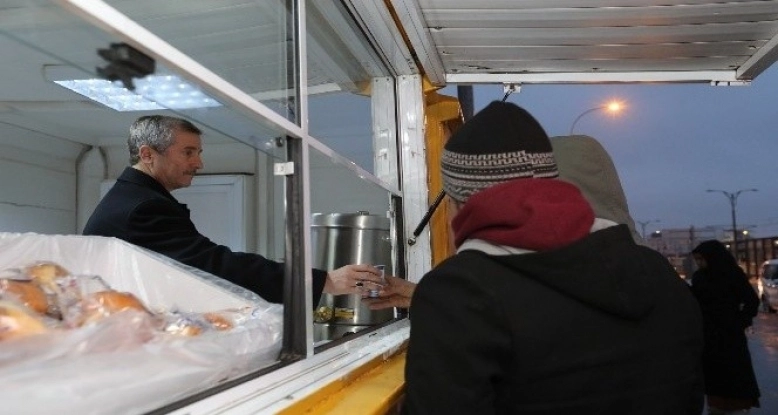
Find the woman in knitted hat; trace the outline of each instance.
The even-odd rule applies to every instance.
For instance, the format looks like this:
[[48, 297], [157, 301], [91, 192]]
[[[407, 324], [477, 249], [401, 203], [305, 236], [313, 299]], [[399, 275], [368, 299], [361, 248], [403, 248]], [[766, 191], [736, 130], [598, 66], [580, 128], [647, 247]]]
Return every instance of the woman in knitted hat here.
[[659, 253], [636, 244], [627, 225], [596, 217], [590, 205], [575, 185], [556, 179], [558, 172], [550, 141], [540, 124], [526, 111], [511, 103], [493, 102], [461, 127], [446, 144], [442, 160], [444, 189], [455, 209], [451, 223], [458, 252], [425, 275], [414, 291], [406, 369], [405, 414], [699, 414], [702, 407], [700, 360], [702, 345], [702, 324], [698, 307], [687, 287]]

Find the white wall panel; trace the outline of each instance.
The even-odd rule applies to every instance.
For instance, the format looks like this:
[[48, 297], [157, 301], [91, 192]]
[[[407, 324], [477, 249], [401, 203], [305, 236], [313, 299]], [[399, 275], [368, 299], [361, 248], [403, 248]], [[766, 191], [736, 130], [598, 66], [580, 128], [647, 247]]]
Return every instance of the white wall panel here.
[[75, 200], [75, 174], [73, 160], [51, 156], [41, 153], [16, 148], [9, 146], [0, 146], [0, 231], [22, 232], [27, 231], [52, 234], [61, 234], [74, 233], [76, 229]]

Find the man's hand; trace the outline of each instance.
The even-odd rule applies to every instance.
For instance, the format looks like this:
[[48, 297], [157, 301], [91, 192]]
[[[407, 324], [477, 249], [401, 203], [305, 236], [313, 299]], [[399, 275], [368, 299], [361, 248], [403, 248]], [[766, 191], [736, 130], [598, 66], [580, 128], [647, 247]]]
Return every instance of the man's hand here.
[[334, 295], [351, 294], [361, 294], [371, 287], [380, 286], [384, 284], [380, 270], [370, 265], [347, 265], [340, 268], [328, 272], [323, 292]]
[[380, 291], [378, 298], [363, 298], [363, 303], [367, 304], [371, 310], [376, 310], [394, 307], [409, 308], [411, 304], [411, 300], [417, 284], [404, 279], [391, 276], [385, 276], [386, 283]]

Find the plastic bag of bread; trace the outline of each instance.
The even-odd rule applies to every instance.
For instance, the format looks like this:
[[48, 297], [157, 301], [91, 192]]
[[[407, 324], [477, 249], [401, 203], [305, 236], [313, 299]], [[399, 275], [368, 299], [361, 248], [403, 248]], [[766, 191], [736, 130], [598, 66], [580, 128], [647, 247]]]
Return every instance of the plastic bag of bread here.
[[189, 337], [198, 336], [210, 329], [210, 328], [207, 322], [194, 313], [189, 313], [173, 310], [162, 314], [162, 331], [169, 334]]
[[113, 290], [108, 290], [91, 293], [85, 296], [82, 301], [82, 319], [79, 325], [83, 325], [98, 322], [105, 317], [128, 310], [132, 310], [151, 314], [145, 306], [134, 294], [127, 292], [121, 292]]
[[50, 261], [37, 261], [21, 268], [22, 272], [37, 284], [43, 288], [56, 292], [57, 288], [57, 279], [70, 275], [69, 271], [57, 263]]
[[214, 331], [225, 331], [233, 329], [236, 323], [228, 312], [217, 312], [195, 313], [174, 310], [163, 314], [164, 323], [163, 326], [163, 331], [170, 334], [186, 336], [197, 336], [204, 333]]
[[127, 310], [132, 310], [148, 314], [152, 314], [136, 295], [131, 293], [114, 290], [99, 276], [73, 275], [57, 278], [59, 294], [57, 298], [65, 325], [69, 327], [79, 327], [84, 325], [97, 323], [106, 317]]
[[60, 318], [60, 312], [58, 308], [58, 302], [56, 298], [61, 292], [59, 287], [58, 280], [67, 276], [71, 273], [60, 265], [51, 261], [37, 261], [21, 267], [4, 269], [0, 274], [0, 298], [7, 296], [14, 298], [21, 303], [40, 313], [44, 313], [56, 318]]
[[256, 309], [249, 307], [245, 307], [238, 309], [229, 309], [200, 313], [190, 313], [174, 310], [163, 314], [165, 321], [163, 330], [168, 333], [187, 336], [194, 336], [209, 332], [223, 332], [243, 327], [251, 318]]
[[224, 311], [208, 312], [202, 314], [203, 319], [206, 320], [213, 329], [219, 331], [224, 331], [233, 329], [238, 323], [237, 318], [238, 316], [231, 310], [222, 310]]
[[[0, 400], [3, 414], [57, 414], [62, 412], [84, 414], [133, 414], [150, 412], [239, 375], [277, 362], [281, 346], [283, 306], [268, 303], [253, 293], [219, 278], [117, 239], [76, 235], [9, 234], [0, 232], [0, 278], [30, 281], [43, 290], [56, 305], [63, 304], [61, 317], [67, 320], [90, 308], [98, 318], [92, 322], [79, 326], [75, 323], [53, 328], [45, 317], [40, 317], [48, 331], [0, 342]], [[247, 306], [266, 310], [267, 316], [228, 328], [232, 319], [225, 323], [214, 317], [198, 336], [186, 337], [165, 333], [160, 322], [165, 310], [177, 309], [199, 315], [207, 322], [206, 313]], [[106, 298], [122, 292], [134, 293], [153, 314], [127, 310], [105, 316], [105, 311], [114, 303]], [[100, 275], [107, 284], [101, 286], [100, 280], [89, 275]], [[113, 294], [94, 294], [101, 291], [107, 291]]]

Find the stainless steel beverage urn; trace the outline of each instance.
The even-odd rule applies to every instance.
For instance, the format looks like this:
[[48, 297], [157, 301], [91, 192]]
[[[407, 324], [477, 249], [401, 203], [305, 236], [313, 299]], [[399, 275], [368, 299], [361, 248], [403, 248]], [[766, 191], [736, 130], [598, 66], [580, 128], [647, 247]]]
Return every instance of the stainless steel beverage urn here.
[[[390, 223], [388, 218], [363, 212], [355, 213], [318, 213], [313, 215], [311, 225], [312, 229], [313, 267], [325, 270], [332, 270], [348, 264], [384, 265], [386, 275], [393, 275], [391, 252]], [[336, 339], [361, 330], [370, 326], [391, 320], [395, 315], [395, 309], [371, 310], [362, 304], [361, 295], [337, 295], [323, 294], [314, 314], [314, 336], [316, 341]]]

